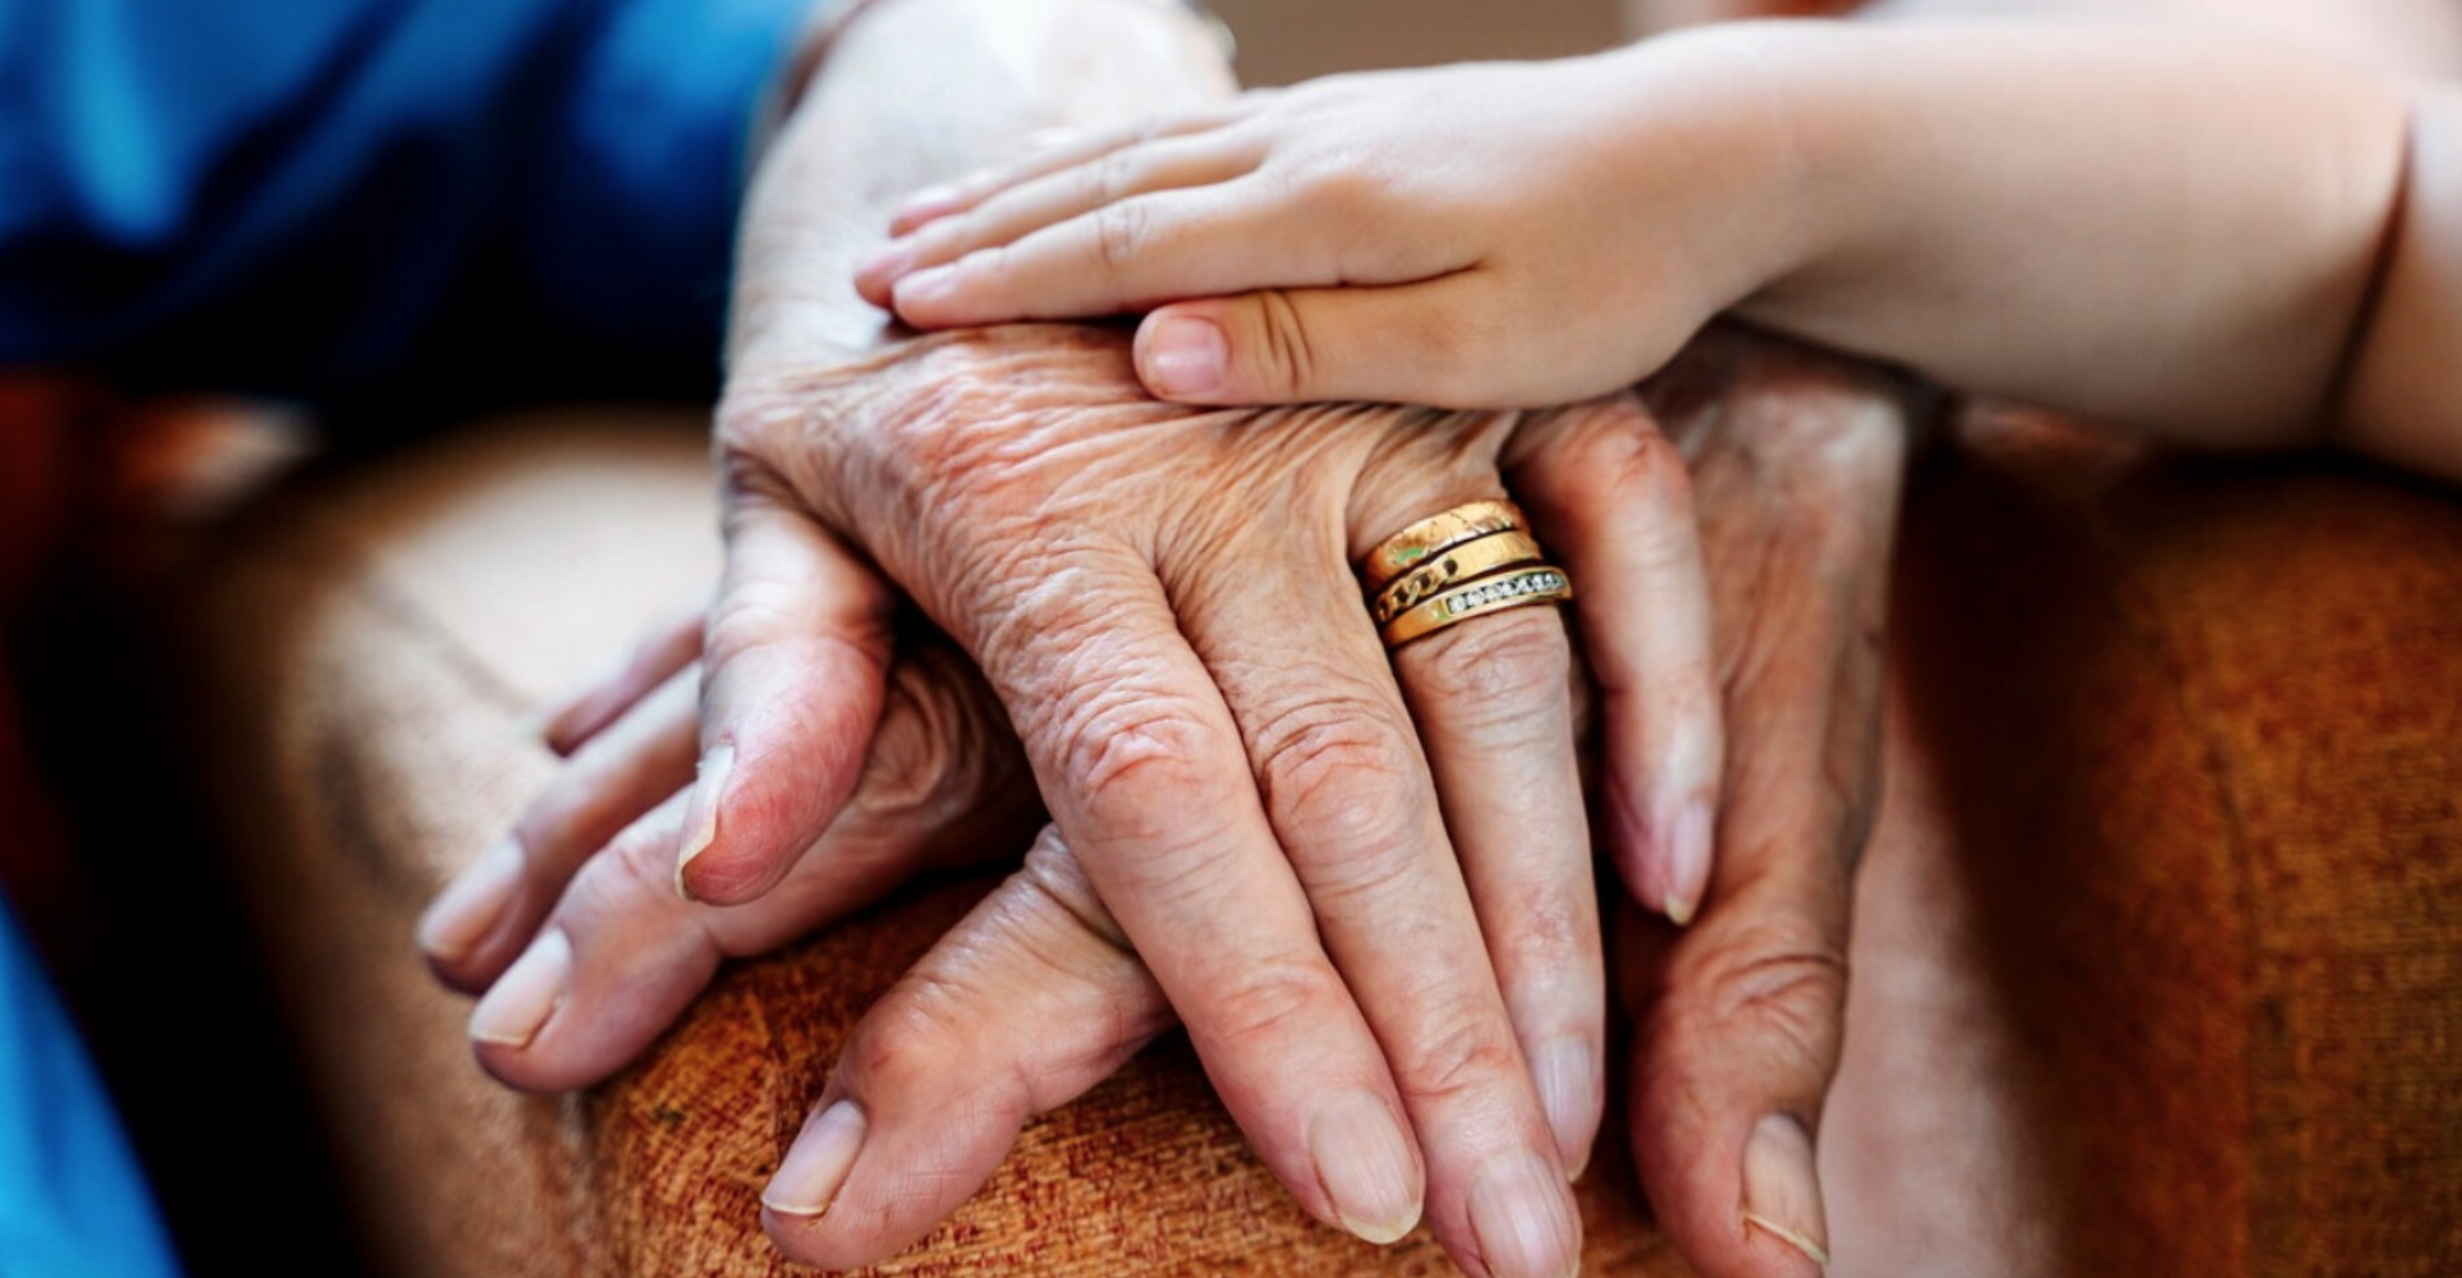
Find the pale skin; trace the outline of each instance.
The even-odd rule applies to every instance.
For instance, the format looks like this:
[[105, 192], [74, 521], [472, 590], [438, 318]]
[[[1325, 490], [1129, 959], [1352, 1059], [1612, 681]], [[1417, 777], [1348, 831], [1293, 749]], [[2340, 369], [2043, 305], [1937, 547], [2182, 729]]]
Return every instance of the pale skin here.
[[[1389, 658], [1361, 618], [1348, 560], [1408, 517], [1509, 486], [1574, 572], [1620, 584], [1576, 614], [1602, 691], [1607, 789], [1648, 801], [1666, 782], [1646, 743], [1733, 704], [1753, 749], [1731, 795], [1729, 751], [1693, 746], [1680, 795], [1716, 795], [1731, 852], [1700, 870], [1721, 910], [1646, 947], [1623, 988], [1649, 1011], [1633, 1130], [1669, 1230], [1712, 1276], [1804, 1273], [1823, 1230], [1809, 1142], [1836, 1047], [1847, 872], [1868, 802], [1871, 642], [1902, 437], [1884, 386], [1843, 377], [1854, 412], [1821, 454], [1769, 445], [1694, 400], [1680, 417], [1699, 456], [1739, 458], [1729, 553], [1800, 572], [1789, 609], [1745, 606], [1744, 647], [1712, 655], [1685, 468], [1641, 402], [1620, 395], [1557, 414], [1449, 415], [1351, 407], [1272, 415], [1193, 413], [1144, 401], [1116, 338], [1055, 327], [920, 341], [890, 335], [846, 283], [901, 189], [991, 157], [1033, 123], [1088, 123], [1208, 82], [1183, 60], [1197, 43], [1166, 10], [1099, 0], [1033, 6], [899, 0], [862, 21], [780, 138], [753, 196], [721, 453], [731, 479], [729, 577], [701, 644], [673, 636], [558, 727], [575, 769], [424, 921], [421, 941], [446, 980], [484, 994], [472, 1021], [482, 1063], [514, 1085], [553, 1089], [595, 1082], [649, 1042], [727, 956], [756, 952], [841, 914], [917, 868], [984, 853], [989, 832], [1034, 821], [1033, 781], [1057, 828], [1011, 893], [1066, 907], [1023, 934], [973, 923], [950, 940], [959, 957], [1036, 981], [922, 986], [969, 992], [971, 1037], [948, 1055], [887, 1050], [946, 1022], [897, 997], [873, 1015], [771, 1187], [768, 1229], [791, 1258], [842, 1267], [904, 1246], [971, 1192], [1027, 1116], [1075, 1095], [1176, 1015], [1264, 1161], [1320, 1219], [1374, 1238], [1419, 1218], [1471, 1274], [1563, 1273], [1580, 1236], [1563, 1185], [1596, 1136], [1605, 999], [1561, 621], [1535, 608]], [[1180, 749], [1089, 780], [1070, 718], [1126, 686], [1130, 709], [1181, 708]], [[1016, 99], [1050, 55], [1017, 28], [1080, 53], [1096, 30], [1126, 32], [1117, 65], [1151, 70], [1086, 100], [1082, 74]], [[859, 543], [965, 650], [908, 646], [886, 624], [896, 596], [846, 545]], [[1242, 1018], [1243, 976], [1302, 973], [1309, 1005], [1284, 1018]], [[1320, 876], [1391, 843], [1390, 876], [1349, 903]], [[1004, 624], [1033, 568], [1074, 572], [1035, 626]], [[1136, 575], [1158, 573], [1181, 643], [1216, 652], [1196, 684]], [[1008, 1087], [979, 1129], [947, 1130], [952, 1088]], [[1356, 1105], [1361, 1094], [1391, 1123], [1398, 1156], [1361, 1160]], [[1246, 736], [1288, 707], [1288, 730], [1331, 749], [1286, 753]], [[1218, 881], [1179, 897], [1153, 874], [1179, 852]], [[1647, 843], [1657, 804], [1626, 801], [1608, 834]], [[1242, 601], [1242, 580], [1296, 575], [1295, 590]], [[1160, 775], [1149, 818], [1125, 808], [1142, 770]], [[1136, 941], [1136, 963], [1094, 962], [1082, 945]], [[1078, 947], [1084, 964], [1038, 963], [1035, 938]], [[1259, 749], [1326, 775], [1251, 772]], [[1163, 838], [1207, 810], [1202, 848]], [[1050, 1040], [1059, 1022], [1091, 1025], [1099, 1041]], [[1806, 505], [1832, 512], [1823, 537], [1804, 537]], [[1696, 635], [1670, 649], [1634, 620]], [[1819, 502], [1773, 500], [1788, 476]], [[1002, 511], [1038, 512], [1024, 541]], [[948, 1059], [947, 1076], [888, 1066]], [[1055, 1016], [1050, 1000], [1115, 1016]], [[901, 504], [932, 492], [933, 521]]]
[[1208, 405], [1351, 397], [1467, 405], [1565, 402], [1645, 375], [1719, 314], [1914, 369], [1948, 387], [2048, 406], [2186, 444], [2271, 446], [2330, 440], [2393, 463], [2462, 479], [2462, 152], [2462, 92], [2258, 30], [2089, 21], [1792, 22], [1705, 27], [1592, 57], [1341, 77], [1065, 143], [914, 197], [859, 278], [866, 296], [920, 327], [1139, 310], [1138, 372], [1158, 397]]

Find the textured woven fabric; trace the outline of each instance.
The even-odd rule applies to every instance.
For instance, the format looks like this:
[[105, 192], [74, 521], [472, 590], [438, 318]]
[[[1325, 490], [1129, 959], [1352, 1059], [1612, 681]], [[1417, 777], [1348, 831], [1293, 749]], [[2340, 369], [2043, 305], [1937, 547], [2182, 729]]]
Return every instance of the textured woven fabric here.
[[1900, 617], [1902, 679], [1947, 794], [1956, 837], [1975, 850], [2005, 1003], [2034, 1045], [2040, 1103], [2063, 1120], [2048, 1133], [2079, 1273], [2451, 1275], [2462, 1260], [2462, 504], [2399, 479], [2316, 461], [2146, 462], [2038, 424], [1999, 419], [1970, 434], [1967, 466], [1917, 510]]

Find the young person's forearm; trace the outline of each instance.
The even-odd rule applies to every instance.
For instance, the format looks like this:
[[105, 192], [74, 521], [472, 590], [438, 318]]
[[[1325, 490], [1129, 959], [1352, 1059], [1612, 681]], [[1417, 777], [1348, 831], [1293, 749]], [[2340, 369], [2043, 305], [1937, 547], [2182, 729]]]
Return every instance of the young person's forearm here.
[[1839, 347], [1907, 364], [1952, 386], [2034, 402], [2205, 444], [2289, 443], [2321, 426], [2384, 240], [2404, 169], [2404, 98], [2384, 78], [2268, 44], [2141, 27], [1944, 23], [1859, 29], [1759, 27], [1749, 33], [1792, 134], [1806, 211], [1798, 268], [1741, 304], [1745, 317]]

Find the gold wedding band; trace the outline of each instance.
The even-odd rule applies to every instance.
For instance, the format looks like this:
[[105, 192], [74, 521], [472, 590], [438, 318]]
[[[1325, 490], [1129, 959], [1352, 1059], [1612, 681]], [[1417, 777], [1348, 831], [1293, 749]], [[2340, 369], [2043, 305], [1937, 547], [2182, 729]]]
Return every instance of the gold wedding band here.
[[1506, 500], [1482, 500], [1463, 504], [1418, 521], [1380, 543], [1360, 561], [1359, 571], [1369, 595], [1369, 611], [1390, 650], [1472, 617], [1533, 604], [1559, 604], [1572, 598], [1572, 586], [1564, 571], [1546, 562], [1536, 539], [1526, 531], [1521, 510]]
[[1412, 524], [1380, 543], [1362, 561], [1359, 569], [1370, 590], [1379, 590], [1429, 557], [1468, 541], [1524, 527], [1521, 511], [1508, 501], [1483, 500], [1460, 505]]
[[1540, 562], [1542, 557], [1535, 539], [1522, 530], [1512, 529], [1467, 541], [1436, 553], [1388, 584], [1376, 597], [1370, 611], [1379, 626], [1451, 587], [1481, 578], [1497, 570]]
[[1471, 617], [1534, 604], [1557, 604], [1572, 598], [1571, 582], [1561, 570], [1546, 564], [1504, 573], [1449, 590], [1397, 616], [1381, 630], [1387, 647], [1395, 648]]

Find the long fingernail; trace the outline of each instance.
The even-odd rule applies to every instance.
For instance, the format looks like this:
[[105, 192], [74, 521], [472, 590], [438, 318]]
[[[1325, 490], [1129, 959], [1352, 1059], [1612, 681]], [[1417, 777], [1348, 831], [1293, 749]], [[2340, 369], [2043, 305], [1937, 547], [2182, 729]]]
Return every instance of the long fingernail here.
[[1598, 1048], [1591, 1040], [1570, 1035], [1544, 1044], [1531, 1058], [1534, 1084], [1570, 1179], [1578, 1177], [1587, 1164], [1605, 1102]]
[[1713, 833], [1713, 811], [1707, 799], [1696, 798], [1684, 803], [1666, 829], [1669, 889], [1664, 908], [1667, 917], [1679, 926], [1687, 925], [1695, 915], [1706, 891], [1711, 868]]
[[839, 1194], [867, 1136], [867, 1116], [853, 1100], [841, 1098], [826, 1107], [808, 1123], [762, 1194], [762, 1204], [775, 1213], [808, 1218], [824, 1217]]
[[528, 1047], [563, 1000], [572, 973], [573, 957], [569, 940], [560, 929], [549, 929], [501, 976], [473, 1010], [468, 1035], [477, 1042], [516, 1048]]
[[1805, 1127], [1792, 1115], [1774, 1114], [1762, 1118], [1749, 1135], [1742, 1162], [1744, 1223], [1778, 1239], [1826, 1269], [1829, 1263], [1825, 1219], [1812, 1142]]
[[466, 956], [496, 925], [517, 886], [524, 859], [519, 844], [507, 837], [460, 871], [422, 914], [416, 929], [417, 944], [427, 956], [453, 962]]
[[1564, 1180], [1552, 1162], [1529, 1150], [1495, 1156], [1477, 1174], [1468, 1197], [1469, 1220], [1481, 1254], [1493, 1278], [1567, 1278], [1578, 1271], [1580, 1256], [1579, 1229]]
[[1359, 1237], [1380, 1245], [1392, 1243], [1408, 1234], [1417, 1225], [1422, 1209], [1420, 1179], [1411, 1151], [1387, 1104], [1371, 1094], [1359, 1092], [1336, 1100], [1321, 1110], [1308, 1129], [1308, 1148], [1318, 1179], [1341, 1225]]
[[731, 743], [722, 743], [708, 750], [699, 763], [696, 783], [687, 807], [684, 826], [686, 835], [679, 849], [674, 881], [677, 894], [687, 900], [695, 899], [686, 882], [686, 868], [712, 845], [717, 834], [719, 806], [735, 760], [735, 749]]
[[1139, 344], [1138, 359], [1142, 377], [1152, 392], [1167, 399], [1209, 395], [1219, 391], [1224, 384], [1229, 356], [1226, 337], [1219, 326], [1207, 320], [1185, 316], [1167, 316], [1152, 324]]

